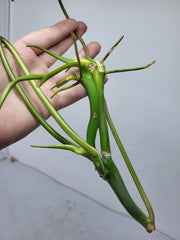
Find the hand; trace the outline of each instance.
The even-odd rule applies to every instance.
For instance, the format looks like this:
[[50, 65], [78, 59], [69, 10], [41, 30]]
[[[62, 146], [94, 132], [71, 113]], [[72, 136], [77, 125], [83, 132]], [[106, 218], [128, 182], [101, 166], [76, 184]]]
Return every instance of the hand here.
[[[81, 35], [86, 31], [86, 24], [70, 19], [61, 22], [54, 25], [28, 35], [17, 41], [13, 44], [27, 66], [31, 73], [36, 73], [43, 74], [49, 72], [49, 68], [53, 65], [56, 59], [34, 48], [27, 47], [27, 45], [38, 45], [55, 53], [61, 55], [68, 50], [69, 47], [73, 44], [70, 33], [75, 30]], [[19, 140], [24, 137], [39, 125], [37, 121], [29, 111], [15, 89], [12, 90], [8, 96], [0, 110], [0, 149], [1, 149]], [[79, 85], [60, 93], [50, 100], [56, 109], [58, 110], [69, 105], [78, 100], [86, 95], [85, 91], [82, 86]], [[49, 116], [49, 113], [42, 104], [34, 93], [28, 82], [23, 82], [21, 85], [35, 107], [46, 120]], [[41, 88], [49, 99], [52, 93], [50, 88], [58, 82], [63, 79], [64, 73], [61, 73], [45, 83]], [[9, 80], [0, 61], [0, 96], [8, 84]], [[6, 51], [7, 56], [14, 73], [17, 77], [22, 75], [20, 68], [14, 60], [10, 53]], [[96, 56], [100, 50], [99, 43], [93, 42], [87, 46], [92, 58]], [[79, 56], [83, 56], [83, 51], [81, 51]]]

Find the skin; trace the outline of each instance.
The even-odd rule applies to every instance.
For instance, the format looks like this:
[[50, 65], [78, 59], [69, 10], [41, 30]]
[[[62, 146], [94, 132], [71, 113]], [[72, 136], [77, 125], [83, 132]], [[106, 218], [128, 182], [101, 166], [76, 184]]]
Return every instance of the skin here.
[[[42, 52], [38, 49], [27, 47], [27, 45], [37, 45], [47, 49], [57, 54], [61, 55], [66, 52], [73, 43], [71, 37], [71, 32], [75, 30], [79, 32], [80, 35], [83, 35], [87, 29], [86, 25], [82, 22], [78, 22], [73, 19], [68, 19], [51, 26], [27, 35], [13, 44], [16, 49], [29, 69], [31, 73], [37, 73], [41, 74], [49, 72], [49, 68], [53, 65], [56, 59]], [[32, 131], [39, 126], [39, 124], [29, 111], [17, 93], [15, 89], [12, 90], [0, 110], [0, 149], [1, 149], [21, 139], [27, 135]], [[58, 110], [67, 106], [77, 101], [87, 94], [81, 85], [75, 87], [60, 93], [50, 100], [56, 109]], [[47, 111], [38, 99], [27, 82], [22, 82], [21, 85], [28, 96], [34, 105], [43, 117], [46, 119], [50, 116]], [[43, 85], [42, 88], [44, 92], [49, 99], [52, 94], [51, 86], [52, 87], [67, 76], [67, 73], [63, 72], [54, 77]], [[3, 67], [2, 63], [0, 63], [0, 96], [10, 81]], [[6, 50], [7, 57], [15, 75], [18, 77], [22, 75], [20, 68], [14, 60], [10, 53]], [[100, 45], [96, 42], [92, 42], [87, 46], [92, 59], [100, 52]], [[80, 57], [84, 57], [84, 53], [81, 49], [80, 53]], [[54, 89], [55, 92], [57, 89]]]

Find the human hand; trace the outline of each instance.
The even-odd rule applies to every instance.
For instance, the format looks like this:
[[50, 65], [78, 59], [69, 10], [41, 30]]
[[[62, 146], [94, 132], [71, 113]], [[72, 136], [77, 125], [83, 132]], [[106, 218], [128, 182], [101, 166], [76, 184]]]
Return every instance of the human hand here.
[[[26, 45], [37, 45], [47, 49], [57, 54], [61, 55], [73, 44], [70, 33], [75, 30], [81, 35], [86, 31], [86, 26], [83, 22], [78, 22], [72, 19], [68, 19], [55, 25], [30, 34], [24, 37], [13, 44], [19, 54], [27, 66], [31, 73], [43, 74], [49, 72], [49, 68], [53, 65], [56, 59], [37, 49], [28, 47]], [[37, 121], [29, 111], [15, 89], [12, 90], [8, 96], [1, 109], [0, 110], [0, 149], [1, 149], [19, 140], [24, 137], [39, 125]], [[64, 78], [64, 73], [60, 73], [47, 82], [41, 87], [43, 91], [57, 110], [67, 106], [78, 100], [87, 94], [81, 85], [74, 87], [58, 94], [53, 99], [49, 99], [52, 94], [51, 87]], [[32, 90], [28, 82], [23, 82], [21, 85], [33, 104], [42, 116], [46, 119], [49, 117], [49, 113], [42, 104]], [[0, 97], [9, 82], [9, 80], [1, 62], [0, 65]], [[13, 71], [17, 77], [21, 76], [22, 74], [21, 70], [9, 52], [6, 51], [7, 56]], [[93, 42], [87, 46], [92, 58], [96, 56], [100, 50], [99, 43]], [[81, 51], [79, 56], [83, 56], [83, 51]]]

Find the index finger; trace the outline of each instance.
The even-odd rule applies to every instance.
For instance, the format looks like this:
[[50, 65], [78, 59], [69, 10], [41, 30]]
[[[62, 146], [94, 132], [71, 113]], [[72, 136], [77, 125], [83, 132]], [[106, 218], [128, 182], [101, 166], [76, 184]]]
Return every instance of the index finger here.
[[[24, 45], [24, 46], [31, 45], [35, 45], [40, 46], [46, 49], [48, 49], [54, 45], [58, 43], [68, 36], [73, 31], [78, 27], [78, 22], [73, 19], [67, 19], [56, 24], [43, 29], [38, 31], [36, 31], [27, 35], [20, 40]], [[38, 49], [33, 49], [37, 55], [42, 52]]]

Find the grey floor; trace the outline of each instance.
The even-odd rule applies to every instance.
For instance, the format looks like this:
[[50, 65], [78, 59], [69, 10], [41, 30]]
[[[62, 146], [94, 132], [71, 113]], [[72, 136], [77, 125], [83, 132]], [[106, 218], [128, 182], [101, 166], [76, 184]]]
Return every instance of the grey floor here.
[[6, 159], [5, 157], [0, 160], [0, 211], [1, 215], [0, 220], [0, 240], [59, 240], [102, 240], [116, 239], [129, 240], [156, 240], [170, 240], [171, 238], [157, 231], [151, 234], [149, 234], [136, 222], [129, 217], [110, 210], [77, 192], [58, 183], [51, 178], [38, 171], [19, 162], [12, 162], [10, 158]]

